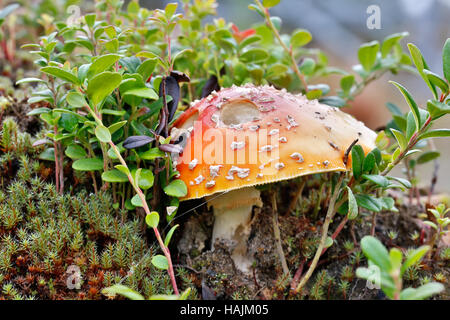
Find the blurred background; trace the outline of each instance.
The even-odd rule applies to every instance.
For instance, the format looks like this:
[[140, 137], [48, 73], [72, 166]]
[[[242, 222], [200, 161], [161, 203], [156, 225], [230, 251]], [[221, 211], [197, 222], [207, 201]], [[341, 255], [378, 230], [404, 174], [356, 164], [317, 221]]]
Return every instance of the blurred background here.
[[[298, 28], [308, 29], [313, 36], [313, 42], [307, 46], [321, 48], [329, 56], [329, 64], [351, 72], [352, 65], [358, 64], [357, 53], [359, 47], [362, 43], [374, 40], [382, 41], [385, 37], [393, 33], [407, 31], [410, 35], [402, 42], [404, 46], [409, 42], [416, 44], [420, 49], [432, 71], [442, 75], [442, 66], [441, 53], [443, 44], [450, 35], [450, 0], [282, 0], [280, 4], [271, 9], [271, 15], [283, 18], [282, 32], [286, 33]], [[391, 117], [385, 106], [385, 102], [394, 102], [406, 112], [408, 107], [397, 89], [387, 81], [392, 79], [404, 84], [413, 95], [420, 106], [425, 107], [426, 100], [432, 96], [421, 78], [405, 72], [397, 75], [387, 74], [367, 87], [365, 91], [345, 111], [351, 113], [374, 129], [384, 125]], [[228, 22], [233, 22], [243, 31], [256, 23], [260, 23], [262, 18], [254, 11], [247, 9], [252, 0], [218, 0], [217, 14]], [[441, 152], [438, 190], [450, 191], [450, 144], [447, 139], [436, 139], [436, 148]], [[380, 9], [381, 29], [368, 29], [367, 20], [371, 14], [366, 11], [370, 5], [377, 5]], [[175, 0], [140, 0], [140, 5], [150, 9], [163, 8], [168, 2], [178, 2]], [[420, 167], [421, 184], [428, 185], [433, 167], [432, 163]], [[50, 2], [57, 6], [59, 2], [67, 4], [62, 0], [30, 0], [38, 11], [41, 2]], [[83, 0], [82, 10], [89, 10], [92, 6], [92, 1]], [[448, 118], [437, 122], [438, 127], [450, 126]], [[0, 0], [0, 7], [12, 2], [18, 2]], [[332, 87], [337, 88], [339, 77], [335, 78], [336, 83]]]
[[[431, 70], [442, 74], [442, 58], [441, 53], [444, 42], [450, 35], [450, 0], [384, 0], [380, 1], [368, 0], [283, 0], [271, 10], [271, 15], [283, 18], [282, 32], [290, 32], [297, 28], [304, 28], [309, 30], [313, 36], [313, 42], [307, 46], [323, 49], [329, 58], [329, 64], [351, 72], [352, 65], [358, 64], [357, 51], [362, 43], [377, 40], [381, 41], [389, 34], [406, 31], [410, 34], [403, 43], [413, 42], [420, 48]], [[426, 100], [430, 98], [430, 93], [428, 88], [420, 77], [405, 73], [394, 75], [388, 73], [380, 79], [369, 85], [363, 93], [353, 102], [353, 107], [345, 109], [374, 129], [385, 124], [390, 119], [390, 115], [384, 104], [392, 101], [406, 112], [409, 108], [400, 93], [388, 80], [394, 80], [404, 84], [413, 94], [420, 106], [425, 106]], [[234, 22], [240, 29], [244, 30], [261, 21], [261, 16], [247, 8], [252, 0], [218, 0], [217, 14], [229, 21]], [[436, 148], [442, 153], [437, 190], [450, 191], [450, 145], [448, 139], [435, 139]], [[366, 22], [370, 15], [366, 11], [372, 4], [380, 7], [381, 29], [369, 29]], [[428, 185], [434, 165], [430, 163], [420, 167], [421, 184]], [[140, 0], [141, 5], [151, 8], [159, 8], [172, 1], [154, 0]], [[436, 124], [440, 126], [450, 126], [448, 118]], [[334, 88], [338, 87], [337, 77]]]

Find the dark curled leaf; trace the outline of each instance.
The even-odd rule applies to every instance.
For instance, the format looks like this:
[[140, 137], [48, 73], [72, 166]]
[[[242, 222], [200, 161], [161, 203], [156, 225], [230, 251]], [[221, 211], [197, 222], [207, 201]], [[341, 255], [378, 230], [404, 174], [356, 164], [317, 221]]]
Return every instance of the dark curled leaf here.
[[140, 147], [148, 144], [154, 141], [155, 139], [152, 137], [151, 137], [143, 135], [139, 136], [131, 136], [126, 139], [123, 143], [123, 147], [127, 149], [131, 149]]
[[161, 81], [159, 89], [159, 96], [162, 97], [164, 91], [163, 88], [163, 84], [165, 84], [165, 96], [169, 95], [172, 97], [172, 101], [171, 101], [167, 103], [168, 111], [168, 117], [167, 122], [170, 123], [177, 108], [180, 96], [180, 88], [178, 82], [176, 78], [171, 76], [167, 77]]
[[171, 71], [170, 76], [174, 78], [175, 78], [178, 83], [185, 82], [190, 82], [190, 80], [189, 76], [182, 72], [178, 71]]
[[202, 90], [202, 94], [201, 97], [203, 98], [208, 96], [211, 92], [220, 90], [220, 86], [219, 86], [217, 77], [215, 75], [211, 75], [210, 77], [205, 84]]
[[183, 149], [180, 145], [174, 144], [161, 144], [163, 145], [159, 145], [159, 147], [158, 147], [161, 151], [171, 153], [176, 153], [178, 154], [182, 152], [183, 150]]

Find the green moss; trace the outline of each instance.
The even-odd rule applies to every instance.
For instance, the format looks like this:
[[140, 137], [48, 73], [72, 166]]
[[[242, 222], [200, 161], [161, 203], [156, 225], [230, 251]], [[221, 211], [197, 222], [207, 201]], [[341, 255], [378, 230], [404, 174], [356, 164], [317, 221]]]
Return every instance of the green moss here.
[[[82, 192], [75, 195], [59, 195], [53, 184], [42, 181], [38, 176], [40, 168], [25, 154], [14, 151], [8, 153], [10, 160], [18, 164], [16, 179], [9, 182], [7, 187], [0, 191], [0, 298], [9, 299], [24, 299], [37, 297], [41, 299], [80, 298], [101, 298], [100, 292], [103, 287], [109, 286], [120, 282], [148, 296], [155, 294], [172, 294], [171, 285], [166, 272], [155, 269], [151, 263], [152, 253], [142, 227], [143, 222], [137, 218], [127, 217], [126, 213], [113, 209], [113, 201], [108, 193], [89, 194]], [[79, 267], [82, 279], [80, 289], [69, 289], [66, 283], [70, 274], [66, 273], [70, 265]]]

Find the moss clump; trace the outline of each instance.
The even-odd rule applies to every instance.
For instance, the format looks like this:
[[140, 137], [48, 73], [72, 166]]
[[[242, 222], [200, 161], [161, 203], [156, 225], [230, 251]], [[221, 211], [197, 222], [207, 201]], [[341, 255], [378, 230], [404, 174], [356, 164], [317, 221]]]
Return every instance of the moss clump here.
[[[121, 282], [149, 296], [156, 293], [171, 293], [169, 278], [164, 273], [151, 266], [151, 252], [142, 233], [141, 221], [136, 219], [128, 220], [125, 213], [117, 212], [112, 208], [112, 201], [108, 194], [89, 195], [82, 193], [75, 196], [59, 195], [52, 184], [43, 183], [39, 178], [32, 178], [29, 182], [18, 180], [10, 184], [6, 192], [0, 191], [0, 298], [10, 299], [38, 297], [42, 299], [87, 298], [99, 298], [101, 288]], [[77, 277], [69, 272], [80, 269], [80, 286], [78, 290], [69, 285], [71, 278], [76, 285]]]
[[[29, 298], [50, 299], [68, 299], [101, 298], [100, 292], [102, 288], [118, 283], [122, 283], [148, 296], [155, 294], [172, 293], [169, 279], [166, 273], [153, 267], [151, 261], [153, 250], [147, 243], [143, 221], [137, 218], [128, 217], [127, 212], [114, 209], [111, 197], [108, 193], [89, 194], [82, 192], [75, 195], [59, 195], [53, 185], [42, 180], [42, 168], [36, 157], [26, 136], [18, 131], [12, 119], [7, 119], [3, 122], [0, 138], [3, 147], [0, 153], [0, 167], [2, 179], [0, 186], [0, 299], [25, 299]], [[73, 270], [79, 270], [80, 277], [73, 274]], [[13, 170], [15, 179], [9, 177]]]

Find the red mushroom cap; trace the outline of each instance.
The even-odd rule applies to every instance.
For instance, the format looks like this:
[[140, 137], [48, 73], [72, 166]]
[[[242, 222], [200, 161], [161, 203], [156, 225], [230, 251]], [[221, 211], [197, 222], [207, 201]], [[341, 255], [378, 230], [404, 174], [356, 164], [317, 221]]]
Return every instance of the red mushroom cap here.
[[361, 122], [336, 108], [311, 100], [300, 94], [296, 95], [267, 86], [246, 85], [241, 87], [233, 87], [220, 90], [201, 100], [196, 102], [175, 121], [172, 134], [185, 133], [186, 141], [183, 153], [175, 161], [181, 178], [188, 187], [188, 194], [182, 200], [198, 198], [220, 192], [289, 179], [304, 175], [324, 172], [348, 170], [352, 163], [346, 166], [343, 161], [345, 152], [355, 139], [359, 139], [359, 143], [367, 153], [375, 147], [376, 134]]

